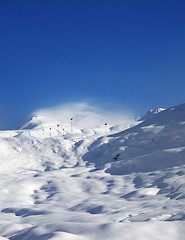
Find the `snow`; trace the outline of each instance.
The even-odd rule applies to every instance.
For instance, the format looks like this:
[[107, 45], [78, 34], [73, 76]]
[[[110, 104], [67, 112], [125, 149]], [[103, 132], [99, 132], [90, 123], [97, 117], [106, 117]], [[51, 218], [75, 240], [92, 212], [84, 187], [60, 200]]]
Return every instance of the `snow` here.
[[[145, 114], [145, 115], [141, 117], [140, 121], [146, 120], [147, 119], [153, 116], [154, 115], [159, 113], [165, 110], [165, 108], [158, 108], [154, 110], [150, 110], [146, 113], [148, 114]], [[172, 110], [175, 108], [170, 109]]]
[[[73, 131], [71, 135], [71, 112], [68, 105], [64, 107], [45, 111], [40, 111], [34, 116], [17, 131], [0, 131], [0, 172], [1, 176], [0, 187], [1, 191], [0, 198], [0, 239], [23, 240], [50, 240], [69, 239], [75, 240], [120, 239], [131, 240], [135, 239], [144, 240], [184, 239], [185, 199], [185, 104], [155, 112], [140, 122], [135, 123], [130, 117], [124, 117], [123, 123], [116, 120], [114, 126], [113, 117], [105, 130], [105, 120], [110, 114], [102, 114], [96, 109], [81, 104], [71, 110], [77, 109], [73, 117]], [[88, 119], [89, 114], [92, 122], [85, 123]], [[92, 120], [98, 116], [98, 121]]]

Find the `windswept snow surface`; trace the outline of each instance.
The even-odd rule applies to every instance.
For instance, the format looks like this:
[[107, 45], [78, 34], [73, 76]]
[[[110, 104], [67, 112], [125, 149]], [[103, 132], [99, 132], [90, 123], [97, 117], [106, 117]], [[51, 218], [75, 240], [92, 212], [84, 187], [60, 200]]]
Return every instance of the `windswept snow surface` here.
[[184, 225], [185, 215], [185, 104], [183, 104], [151, 115], [142, 122], [128, 129], [128, 125], [133, 125], [133, 122], [117, 126], [102, 126], [86, 129], [73, 127], [71, 135], [71, 125], [50, 119], [45, 116], [35, 116], [18, 131], [0, 131], [0, 170], [1, 176], [0, 187], [1, 191], [0, 198], [0, 239], [23, 240], [95, 240], [99, 239], [116, 240], [131, 240], [135, 239], [144, 240], [165, 240], [184, 239], [185, 231]]

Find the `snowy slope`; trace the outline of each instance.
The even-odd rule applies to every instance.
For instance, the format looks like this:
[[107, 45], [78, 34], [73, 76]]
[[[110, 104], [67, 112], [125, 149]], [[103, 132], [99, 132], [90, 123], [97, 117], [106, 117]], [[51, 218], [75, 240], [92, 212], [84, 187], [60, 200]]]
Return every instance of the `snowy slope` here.
[[[107, 136], [107, 143], [101, 143], [101, 138], [99, 139], [89, 147], [90, 151], [84, 156], [84, 160], [95, 163], [97, 167], [101, 168], [105, 166], [105, 163], [114, 162], [107, 171], [113, 173], [114, 170], [116, 174], [128, 174], [132, 172], [146, 172], [168, 168], [181, 165], [185, 163], [184, 157], [185, 149], [185, 106], [184, 104], [174, 108], [170, 108], [157, 114], [154, 114], [138, 125], [123, 132]], [[94, 158], [93, 154], [98, 155]]]
[[126, 129], [129, 125], [134, 125], [133, 121], [120, 126], [104, 125], [85, 129], [73, 126], [72, 133], [70, 123], [63, 123], [40, 115], [35, 116], [18, 131], [10, 131], [0, 132], [0, 168], [1, 178], [0, 187], [1, 191], [0, 200], [0, 239], [23, 240], [69, 239], [88, 240], [103, 239], [137, 239], [141, 240], [146, 239], [184, 239], [185, 199], [185, 104], [152, 114], [144, 120], [133, 127]]
[[140, 121], [143, 121], [151, 117], [153, 117], [153, 115], [157, 114], [165, 110], [164, 108], [158, 108], [154, 110], [149, 110], [145, 115], [141, 117]]

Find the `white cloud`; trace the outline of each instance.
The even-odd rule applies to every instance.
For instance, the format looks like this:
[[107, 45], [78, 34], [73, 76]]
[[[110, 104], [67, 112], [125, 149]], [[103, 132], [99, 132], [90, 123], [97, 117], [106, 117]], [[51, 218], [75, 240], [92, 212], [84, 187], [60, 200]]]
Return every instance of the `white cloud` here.
[[73, 122], [76, 127], [85, 128], [89, 127], [93, 127], [103, 125], [106, 123], [110, 125], [124, 124], [128, 124], [133, 122], [134, 120], [134, 114], [128, 111], [119, 112], [117, 111], [108, 111], [88, 104], [88, 103], [83, 102], [79, 102], [77, 103], [67, 103], [56, 107], [37, 110], [34, 114], [41, 116], [45, 118], [58, 120], [60, 122], [65, 124], [69, 124], [71, 118], [73, 118]]

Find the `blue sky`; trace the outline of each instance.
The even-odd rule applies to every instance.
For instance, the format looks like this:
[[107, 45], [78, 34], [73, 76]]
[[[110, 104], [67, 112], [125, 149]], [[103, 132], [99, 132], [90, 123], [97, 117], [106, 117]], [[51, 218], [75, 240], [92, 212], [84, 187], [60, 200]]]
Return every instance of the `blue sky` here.
[[1, 82], [0, 95], [0, 113], [1, 117], [0, 124], [0, 129], [14, 128], [23, 122], [29, 114], [37, 109], [56, 106], [68, 102], [85, 101], [109, 109], [131, 109], [139, 114], [153, 108], [162, 107], [169, 107], [184, 102], [185, 94], [185, 0], [179, 0], [98, 0], [9, 0], [5, 1], [0, 0], [0, 78]]

